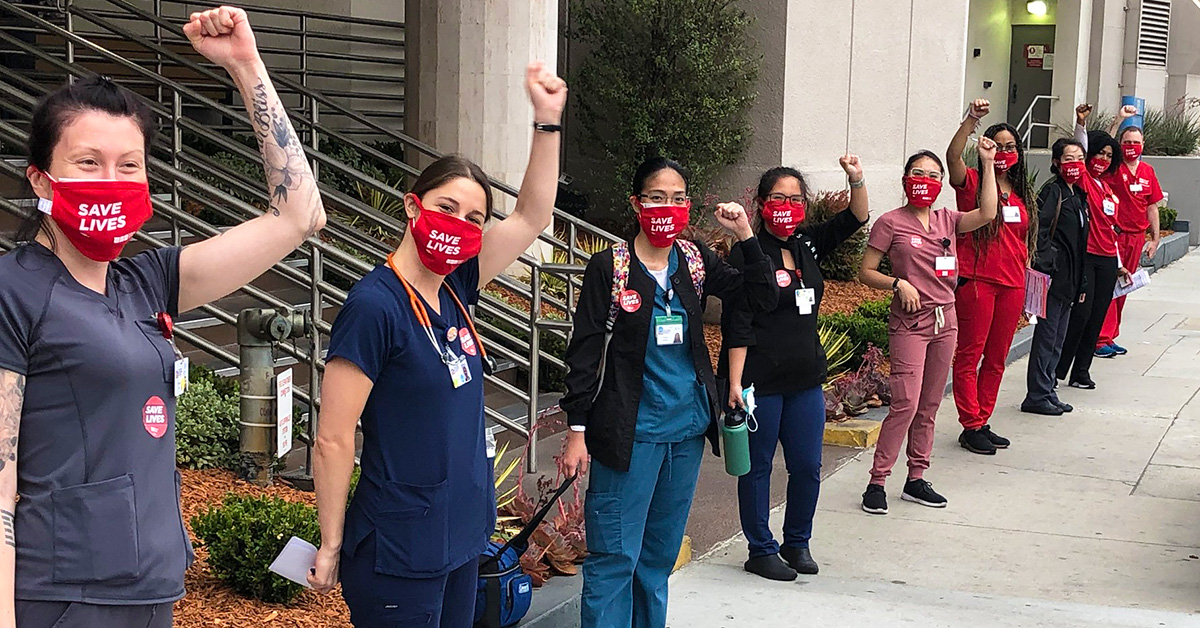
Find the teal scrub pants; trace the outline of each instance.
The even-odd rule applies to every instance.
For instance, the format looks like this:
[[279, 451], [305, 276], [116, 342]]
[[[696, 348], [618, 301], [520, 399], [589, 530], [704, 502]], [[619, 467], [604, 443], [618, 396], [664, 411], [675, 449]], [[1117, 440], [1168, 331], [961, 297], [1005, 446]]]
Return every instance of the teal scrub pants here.
[[705, 443], [703, 436], [677, 443], [651, 443], [635, 442], [628, 472], [618, 472], [596, 462], [592, 465], [585, 503], [586, 532], [589, 554], [583, 566], [582, 628], [665, 628], [669, 577], [677, 560], [696, 486]]

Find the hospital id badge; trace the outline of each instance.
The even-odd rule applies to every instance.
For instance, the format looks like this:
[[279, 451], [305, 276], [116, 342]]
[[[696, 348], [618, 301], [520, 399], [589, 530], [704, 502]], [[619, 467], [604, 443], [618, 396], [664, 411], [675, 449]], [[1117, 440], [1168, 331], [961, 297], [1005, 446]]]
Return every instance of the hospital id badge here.
[[811, 288], [795, 289], [796, 306], [800, 315], [812, 315], [815, 303], [815, 290]]
[[1003, 219], [1005, 223], [1020, 223], [1020, 211], [1019, 206], [1007, 205], [1002, 207]]
[[1111, 199], [1103, 199], [1103, 213], [1108, 216], [1114, 216], [1116, 211], [1116, 203]]
[[935, 269], [937, 277], [948, 277], [952, 275], [956, 268], [956, 257], [952, 256], [938, 256], [935, 260]]
[[177, 359], [174, 363], [174, 393], [175, 397], [181, 397], [186, 391], [189, 384], [189, 358], [184, 357]]
[[683, 319], [681, 315], [674, 315], [670, 316], [655, 316], [655, 326], [656, 342], [658, 346], [664, 346], [679, 345], [683, 344]]
[[472, 381], [472, 378], [466, 356], [457, 356], [447, 362], [448, 367], [454, 388], [459, 388]]

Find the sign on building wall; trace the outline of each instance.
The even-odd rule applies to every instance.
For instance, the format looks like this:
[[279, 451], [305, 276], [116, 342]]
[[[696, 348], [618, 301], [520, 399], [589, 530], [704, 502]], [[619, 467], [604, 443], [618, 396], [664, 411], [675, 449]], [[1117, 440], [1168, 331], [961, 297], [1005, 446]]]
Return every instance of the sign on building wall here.
[[1027, 68], [1038, 68], [1053, 69], [1053, 46], [1044, 44], [1030, 44], [1025, 46], [1024, 53]]

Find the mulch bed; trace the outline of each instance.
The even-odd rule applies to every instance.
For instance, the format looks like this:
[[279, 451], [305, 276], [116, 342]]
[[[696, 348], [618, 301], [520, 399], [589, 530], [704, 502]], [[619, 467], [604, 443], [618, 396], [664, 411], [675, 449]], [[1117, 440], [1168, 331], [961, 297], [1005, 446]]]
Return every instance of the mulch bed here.
[[831, 314], [835, 313], [850, 314], [861, 304], [868, 301], [874, 301], [886, 299], [891, 295], [890, 291], [873, 289], [857, 281], [826, 281], [824, 285], [824, 293], [821, 301], [820, 314]]
[[[187, 596], [175, 606], [175, 628], [221, 627], [226, 628], [350, 628], [349, 614], [338, 589], [326, 597], [306, 590], [289, 605], [270, 604], [242, 597], [215, 578], [208, 569], [206, 550], [202, 547], [196, 547], [196, 561], [186, 574]], [[315, 494], [297, 490], [278, 482], [271, 487], [261, 488], [241, 480], [231, 472], [219, 470], [196, 471], [182, 470], [182, 498], [185, 523], [209, 505], [220, 503], [228, 492], [246, 496], [270, 496], [315, 505]]]

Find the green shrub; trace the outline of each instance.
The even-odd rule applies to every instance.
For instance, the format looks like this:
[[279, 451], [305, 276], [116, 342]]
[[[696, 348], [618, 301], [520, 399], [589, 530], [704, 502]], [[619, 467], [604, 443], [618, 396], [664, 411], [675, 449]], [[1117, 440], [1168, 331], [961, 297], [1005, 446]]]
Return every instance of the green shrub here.
[[202, 376], [190, 382], [187, 390], [178, 400], [176, 414], [176, 454], [178, 466], [190, 469], [233, 468], [238, 457], [239, 445], [239, 429], [238, 422], [240, 411], [238, 397], [219, 394], [212, 381]]
[[211, 506], [191, 519], [192, 529], [208, 551], [208, 563], [214, 575], [242, 595], [272, 603], [288, 603], [304, 588], [268, 571], [268, 567], [293, 535], [315, 544], [319, 543], [320, 533], [316, 509], [306, 504], [289, 502], [276, 497], [243, 497], [228, 493], [220, 506]]
[[888, 321], [890, 314], [890, 309], [892, 298], [889, 296], [884, 299], [864, 302], [856, 308], [855, 313], [866, 318], [886, 322]]
[[596, 197], [616, 200], [628, 197], [628, 184], [637, 165], [648, 157], [661, 155], [676, 159], [690, 169], [693, 198], [703, 200], [710, 184], [725, 167], [737, 162], [748, 146], [753, 129], [748, 115], [755, 98], [761, 56], [748, 32], [753, 18], [733, 2], [704, 0], [575, 0], [572, 4], [572, 27], [566, 37], [589, 51], [570, 80], [582, 136], [579, 143], [602, 165], [589, 178], [596, 183]]
[[[849, 281], [857, 278], [867, 237], [866, 229], [860, 229], [831, 253], [820, 260], [819, 265], [823, 276], [826, 280]], [[802, 226], [809, 226], [822, 223], [832, 218], [840, 212], [848, 210], [850, 197], [848, 190], [819, 192], [809, 204], [806, 213], [806, 219]]]
[[219, 375], [210, 368], [196, 363], [190, 363], [189, 370], [189, 381], [193, 383], [200, 380], [207, 381], [212, 384], [217, 393], [223, 397], [237, 399], [240, 393], [240, 387], [239, 380], [235, 377], [224, 377]]
[[1160, 206], [1159, 209], [1160, 229], [1165, 230], [1173, 230], [1174, 223], [1177, 218], [1177, 210], [1164, 206]]
[[1146, 155], [1184, 156], [1195, 153], [1200, 142], [1200, 119], [1192, 108], [1186, 107], [1170, 111], [1151, 109], [1146, 112], [1143, 120], [1144, 140], [1144, 151]]
[[852, 369], [856, 369], [862, 363], [861, 352], [865, 352], [869, 343], [878, 347], [886, 354], [888, 347], [888, 323], [884, 320], [868, 317], [858, 312], [851, 314], [844, 314], [838, 313], [819, 316], [818, 324], [827, 327], [832, 330], [845, 332], [857, 347], [856, 354], [848, 365]]

